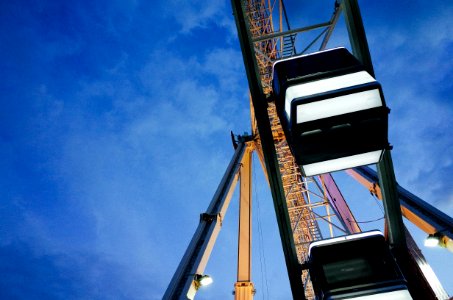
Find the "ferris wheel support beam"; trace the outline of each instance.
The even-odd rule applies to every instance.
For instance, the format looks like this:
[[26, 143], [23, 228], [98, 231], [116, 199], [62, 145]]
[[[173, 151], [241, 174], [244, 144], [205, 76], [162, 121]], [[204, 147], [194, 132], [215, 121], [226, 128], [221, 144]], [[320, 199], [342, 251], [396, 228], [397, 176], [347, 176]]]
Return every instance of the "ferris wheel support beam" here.
[[296, 29], [279, 32], [271, 34], [263, 35], [257, 38], [253, 39], [253, 42], [257, 42], [269, 40], [280, 37], [287, 36], [298, 33], [301, 33], [321, 28], [329, 27], [333, 24], [330, 22], [327, 22], [319, 24], [304, 27]]
[[338, 21], [341, 14], [342, 8], [342, 7], [336, 0], [335, 6], [335, 10], [333, 15], [330, 21], [328, 22], [331, 24], [328, 29], [322, 42], [319, 50], [324, 50], [326, 47], [329, 40]]
[[373, 66], [363, 23], [357, 0], [342, 0], [341, 4], [344, 15], [350, 41], [353, 53], [356, 57], [362, 64], [365, 68], [368, 73], [373, 77], [375, 77]]
[[166, 300], [180, 300], [193, 299], [200, 285], [197, 280], [197, 276], [203, 275], [206, 266], [220, 230], [221, 226], [232, 196], [240, 175], [239, 173], [244, 154], [249, 146], [251, 137], [241, 137], [236, 147], [234, 154], [206, 212], [200, 215], [200, 221], [195, 233], [163, 297]]
[[[435, 207], [424, 201], [398, 184], [397, 188], [401, 204], [401, 209], [403, 216], [407, 218], [412, 223], [422, 230], [427, 234], [440, 234], [446, 239], [453, 242], [453, 219], [449, 216]], [[379, 199], [382, 199], [381, 189], [378, 182], [378, 177], [376, 172], [370, 168], [364, 166], [345, 171], [351, 176], [364, 186]]]
[[231, 0], [232, 7], [237, 29], [247, 77], [251, 96], [257, 122], [257, 126], [261, 142], [264, 158], [272, 195], [281, 240], [291, 288], [293, 299], [305, 299], [304, 289], [301, 277], [302, 268], [298, 260], [297, 254], [292, 233], [290, 221], [286, 203], [286, 199], [283, 186], [271, 129], [267, 107], [267, 99], [262, 89], [260, 77], [257, 71], [258, 69], [254, 51], [254, 47], [249, 33], [242, 0]]
[[251, 264], [252, 260], [251, 255], [252, 231], [252, 155], [254, 150], [253, 147], [248, 147], [241, 162], [240, 173], [240, 185], [239, 208], [239, 219], [238, 242], [238, 257], [237, 280], [234, 286], [235, 290], [234, 289], [235, 300], [252, 300], [255, 293], [254, 285], [251, 280]]
[[[430, 288], [424, 290], [424, 280], [419, 276], [420, 268], [414, 263], [407, 247], [405, 229], [402, 217], [398, 192], [398, 187], [394, 172], [392, 159], [390, 150], [385, 150], [381, 160], [377, 165], [379, 184], [381, 188], [386, 220], [389, 244], [396, 259], [408, 283], [409, 290], [414, 299], [435, 299]], [[342, 0], [341, 4], [345, 15], [345, 19], [351, 45], [354, 54], [370, 74], [375, 77], [370, 53], [362, 20], [357, 0]]]
[[[386, 220], [388, 227], [388, 237], [390, 245], [395, 251], [404, 255], [407, 251], [404, 226], [401, 213], [396, 181], [393, 166], [390, 150], [384, 152], [382, 160], [378, 164], [378, 173], [380, 185], [382, 189], [384, 207], [386, 215]], [[362, 20], [357, 0], [343, 0], [341, 3], [344, 12], [346, 24], [353, 53], [362, 64], [370, 75], [375, 77], [374, 70]]]

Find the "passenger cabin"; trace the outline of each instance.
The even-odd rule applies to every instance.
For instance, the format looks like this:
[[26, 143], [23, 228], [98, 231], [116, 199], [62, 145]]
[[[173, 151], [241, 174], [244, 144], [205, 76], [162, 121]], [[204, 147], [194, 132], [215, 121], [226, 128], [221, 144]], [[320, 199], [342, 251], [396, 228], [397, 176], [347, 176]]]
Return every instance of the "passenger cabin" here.
[[389, 111], [386, 106], [380, 84], [371, 76], [353, 55], [344, 48], [337, 48], [277, 61], [273, 67], [273, 92], [278, 114], [291, 150], [304, 176], [311, 176], [359, 166], [377, 163], [381, 158], [383, 151], [389, 147], [387, 135], [388, 129], [388, 115]]
[[309, 273], [317, 300], [351, 299], [358, 300], [375, 300], [379, 299], [390, 300], [403, 300], [412, 299], [408, 291], [406, 282], [388, 247], [383, 235], [378, 231], [372, 231], [313, 242], [309, 245]]

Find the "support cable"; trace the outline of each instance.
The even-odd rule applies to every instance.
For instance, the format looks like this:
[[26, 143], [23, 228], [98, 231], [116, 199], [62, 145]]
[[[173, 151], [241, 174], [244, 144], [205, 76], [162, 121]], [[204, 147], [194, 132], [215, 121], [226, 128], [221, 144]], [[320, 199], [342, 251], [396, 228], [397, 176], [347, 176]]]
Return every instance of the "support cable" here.
[[327, 32], [330, 27], [325, 28], [311, 43], [301, 52], [301, 54], [305, 54], [321, 37]]
[[379, 221], [385, 219], [385, 216], [381, 217], [377, 219], [364, 221], [354, 221], [357, 223], [361, 224], [366, 223], [370, 223]]
[[[264, 244], [263, 234], [261, 222], [261, 215], [260, 204], [256, 185], [253, 185], [255, 197], [254, 198], [257, 205], [257, 215], [256, 213], [258, 231], [259, 249], [260, 267], [261, 271], [262, 293], [262, 299], [269, 299], [269, 290], [267, 272], [267, 268], [265, 251]], [[252, 168], [253, 172], [253, 181], [257, 183], [255, 168]], [[266, 291], [266, 295], [264, 292], [264, 286]]]

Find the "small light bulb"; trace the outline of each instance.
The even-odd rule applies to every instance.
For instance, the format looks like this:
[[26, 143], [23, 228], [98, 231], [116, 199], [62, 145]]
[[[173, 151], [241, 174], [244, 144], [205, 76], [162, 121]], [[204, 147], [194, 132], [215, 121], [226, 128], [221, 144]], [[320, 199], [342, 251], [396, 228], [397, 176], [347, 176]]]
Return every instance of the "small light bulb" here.
[[424, 244], [427, 247], [434, 247], [439, 245], [439, 238], [435, 237], [435, 236], [431, 234], [425, 239]]
[[214, 281], [213, 280], [210, 276], [206, 275], [204, 275], [200, 280], [200, 285], [205, 286], [210, 284]]

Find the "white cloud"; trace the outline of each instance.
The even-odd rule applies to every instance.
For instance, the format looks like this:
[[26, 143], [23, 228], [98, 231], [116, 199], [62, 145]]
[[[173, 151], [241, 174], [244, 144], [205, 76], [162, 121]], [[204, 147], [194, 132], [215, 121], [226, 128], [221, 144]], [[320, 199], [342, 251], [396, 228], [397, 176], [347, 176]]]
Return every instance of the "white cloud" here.
[[[168, 219], [164, 212], [185, 211], [186, 215], [177, 218], [196, 224], [198, 216], [207, 206], [233, 152], [229, 135], [232, 124], [225, 116], [225, 110], [239, 112], [233, 120], [248, 117], [248, 98], [237, 99], [243, 94], [237, 78], [240, 74], [240, 66], [235, 60], [238, 53], [229, 49], [217, 49], [203, 57], [184, 59], [169, 55], [165, 68], [159, 67], [157, 62], [151, 61], [141, 72], [142, 84], [133, 84], [127, 79], [117, 78], [114, 84], [106, 80], [79, 83], [81, 88], [77, 95], [78, 101], [63, 109], [63, 113], [70, 111], [70, 118], [65, 121], [73, 124], [56, 146], [60, 149], [54, 163], [58, 167], [57, 174], [67, 186], [70, 202], [77, 203], [81, 214], [87, 214], [92, 218], [94, 235], [92, 241], [97, 252], [118, 263], [137, 266], [136, 272], [164, 269], [165, 259], [156, 262], [159, 253], [168, 253], [172, 248], [183, 249], [186, 238], [173, 244], [157, 242], [167, 238], [168, 229], [161, 225], [162, 219]], [[41, 224], [29, 225], [36, 228], [34, 235], [46, 241], [50, 248], [54, 239], [59, 238], [41, 231]], [[107, 110], [100, 114], [90, 111], [99, 99], [108, 99]], [[56, 250], [70, 253], [77, 250], [63, 245]], [[185, 228], [187, 239], [192, 233], [192, 228]], [[189, 202], [188, 199], [200, 199], [198, 203]], [[109, 77], [121, 74], [120, 69]], [[245, 100], [244, 106], [236, 105]], [[221, 69], [228, 71], [222, 74]]]
[[[390, 142], [394, 144], [393, 156], [398, 182], [431, 204], [446, 201], [442, 194], [447, 193], [452, 189], [446, 177], [451, 176], [453, 169], [452, 161], [453, 153], [453, 141], [451, 137], [453, 113], [453, 109], [449, 103], [440, 99], [432, 91], [422, 91], [413, 86], [392, 90], [387, 90], [392, 97], [390, 120]], [[396, 87], [399, 82], [395, 82]], [[401, 87], [405, 84], [401, 82]]]
[[[398, 81], [406, 82], [415, 81], [419, 84], [435, 83], [441, 80], [447, 76], [453, 65], [452, 59], [449, 59], [451, 55], [449, 50], [453, 41], [453, 37], [447, 29], [453, 27], [453, 22], [450, 17], [453, 12], [452, 6], [448, 7], [442, 10], [427, 11], [420, 15], [414, 15], [413, 17], [416, 21], [410, 19], [406, 22], [411, 22], [412, 26], [407, 26], [401, 27], [391, 22], [385, 23], [380, 23], [380, 27], [370, 28], [368, 35], [371, 47], [375, 55], [373, 59], [378, 70], [376, 73], [378, 77], [384, 75], [392, 75], [392, 78], [401, 77]], [[413, 87], [418, 87], [415, 83]]]
[[172, 0], [166, 2], [166, 8], [167, 14], [173, 17], [181, 26], [181, 33], [185, 34], [189, 33], [196, 28], [205, 28], [209, 26], [209, 24], [215, 24], [218, 26], [223, 26], [231, 24], [225, 21], [225, 16], [230, 10], [227, 8], [228, 2], [224, 0], [218, 1], [203, 1], [197, 0], [188, 2], [183, 0]]
[[237, 131], [240, 126], [240, 132], [249, 130], [248, 125], [249, 108], [247, 83], [243, 67], [242, 55], [238, 50], [230, 48], [214, 48], [199, 55], [195, 54], [183, 58], [171, 52], [155, 52], [150, 55], [150, 60], [141, 72], [140, 77], [142, 84], [153, 104], [149, 110], [150, 117], [138, 122], [144, 122], [139, 128], [151, 127], [145, 123], [157, 124], [152, 114], [167, 115], [172, 121], [165, 124], [170, 134], [183, 129], [179, 126], [185, 122], [184, 128], [188, 133], [190, 128], [196, 134], [206, 136], [219, 130], [232, 130]]
[[202, 69], [210, 74], [214, 75], [216, 79], [220, 81], [221, 87], [223, 91], [234, 92], [241, 92], [246, 87], [245, 78], [245, 71], [243, 64], [242, 53], [238, 50], [230, 48], [217, 48], [207, 53], [207, 54], [202, 64]]
[[450, 185], [445, 178], [452, 175], [453, 140], [451, 138], [453, 111], [450, 101], [452, 86], [450, 77], [453, 64], [450, 51], [453, 39], [446, 28], [452, 27], [451, 13], [453, 8], [448, 6], [444, 9], [429, 10], [419, 14], [414, 13], [409, 20], [379, 23], [379, 26], [367, 28], [370, 49], [374, 52], [373, 60], [377, 77], [382, 84], [387, 103], [391, 109], [389, 124], [390, 142], [394, 144], [393, 159], [398, 182], [429, 203], [442, 206], [447, 200], [443, 195], [452, 191]]

